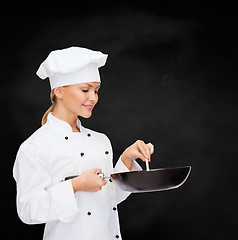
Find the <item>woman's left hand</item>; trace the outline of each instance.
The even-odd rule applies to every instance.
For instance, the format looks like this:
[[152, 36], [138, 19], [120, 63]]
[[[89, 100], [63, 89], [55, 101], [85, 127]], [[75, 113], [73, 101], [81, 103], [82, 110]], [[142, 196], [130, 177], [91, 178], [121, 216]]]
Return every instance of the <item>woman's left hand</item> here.
[[149, 162], [150, 160], [151, 153], [152, 155], [154, 151], [154, 147], [153, 144], [150, 143], [146, 144], [141, 140], [137, 140], [136, 142], [127, 148], [125, 150], [122, 154], [121, 157], [122, 162], [126, 165], [127, 168], [131, 170], [133, 161], [138, 158], [145, 162], [147, 158]]

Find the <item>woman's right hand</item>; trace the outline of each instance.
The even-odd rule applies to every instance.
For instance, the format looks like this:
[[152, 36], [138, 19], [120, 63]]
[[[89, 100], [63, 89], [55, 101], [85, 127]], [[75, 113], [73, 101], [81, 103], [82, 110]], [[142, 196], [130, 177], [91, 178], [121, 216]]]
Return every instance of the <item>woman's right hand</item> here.
[[102, 170], [100, 169], [91, 169], [79, 176], [72, 179], [71, 180], [74, 192], [81, 191], [92, 192], [96, 192], [100, 190], [107, 182], [99, 177], [98, 174], [102, 173]]

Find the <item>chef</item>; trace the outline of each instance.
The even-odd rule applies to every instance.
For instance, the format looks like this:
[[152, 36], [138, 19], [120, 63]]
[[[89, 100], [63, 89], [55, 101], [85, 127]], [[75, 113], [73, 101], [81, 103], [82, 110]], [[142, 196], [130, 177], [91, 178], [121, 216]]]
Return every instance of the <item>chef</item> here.
[[[51, 89], [51, 98], [52, 106], [47, 110], [42, 119], [42, 126], [21, 144], [17, 153], [13, 171], [13, 175], [17, 185], [17, 211], [20, 218], [25, 224], [36, 224], [45, 223], [45, 227], [43, 239], [48, 240], [93, 240], [97, 239], [104, 240], [121, 239], [117, 205], [128, 197], [129, 193], [119, 189], [112, 180], [105, 180], [99, 176], [103, 173], [106, 177], [115, 172], [121, 172], [141, 169], [139, 165], [135, 160], [139, 158], [146, 161], [154, 151], [152, 144], [138, 140], [124, 151], [113, 169], [113, 151], [110, 141], [106, 135], [83, 127], [78, 117], [89, 118], [98, 100], [98, 93], [101, 82], [98, 68], [106, 64], [107, 56], [101, 52], [79, 47], [71, 47], [64, 49], [52, 51], [38, 69], [37, 74], [41, 79], [49, 78]], [[71, 178], [66, 178], [70, 176], [78, 176]]]

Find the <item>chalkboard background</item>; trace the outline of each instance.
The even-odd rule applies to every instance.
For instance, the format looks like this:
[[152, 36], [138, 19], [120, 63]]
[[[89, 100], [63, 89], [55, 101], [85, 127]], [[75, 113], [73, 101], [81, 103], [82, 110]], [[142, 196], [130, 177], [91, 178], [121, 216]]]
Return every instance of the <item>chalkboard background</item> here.
[[[42, 116], [51, 104], [49, 96], [50, 90], [48, 81], [41, 81], [35, 73], [39, 65], [51, 51], [72, 46], [80, 46], [102, 51], [109, 54], [106, 66], [100, 69], [102, 84], [98, 103], [90, 119], [80, 118], [84, 126], [106, 134], [112, 141], [115, 163], [123, 150], [138, 139], [153, 143], [155, 148], [150, 168], [173, 167], [188, 165], [192, 166], [192, 171], [186, 183], [178, 189], [155, 193], [133, 194], [125, 201], [119, 205], [119, 212], [122, 235], [124, 240], [132, 239], [237, 239], [236, 233], [238, 208], [237, 185], [237, 91], [236, 83], [237, 77], [237, 23], [233, 6], [226, 5], [206, 6], [197, 3], [168, 5], [154, 5], [148, 1], [147, 5], [138, 4], [134, 5], [122, 4], [90, 7], [85, 5], [60, 7], [49, 9], [45, 5], [29, 8], [6, 8], [7, 15], [2, 19], [3, 27], [1, 92], [2, 139], [1, 207], [1, 226], [6, 226], [4, 234], [10, 239], [20, 236], [25, 239], [42, 239], [43, 225], [25, 225], [19, 219], [16, 212], [15, 201], [16, 192], [15, 183], [12, 177], [12, 169], [19, 145], [40, 127]], [[139, 160], [140, 165], [144, 168], [144, 164]]]

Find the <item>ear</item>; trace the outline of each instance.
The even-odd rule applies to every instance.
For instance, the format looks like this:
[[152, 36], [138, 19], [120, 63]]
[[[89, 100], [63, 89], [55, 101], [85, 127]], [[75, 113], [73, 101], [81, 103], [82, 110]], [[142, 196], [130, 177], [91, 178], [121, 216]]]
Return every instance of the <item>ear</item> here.
[[57, 97], [58, 98], [62, 99], [63, 97], [63, 88], [61, 87], [57, 87], [54, 89], [54, 93]]

